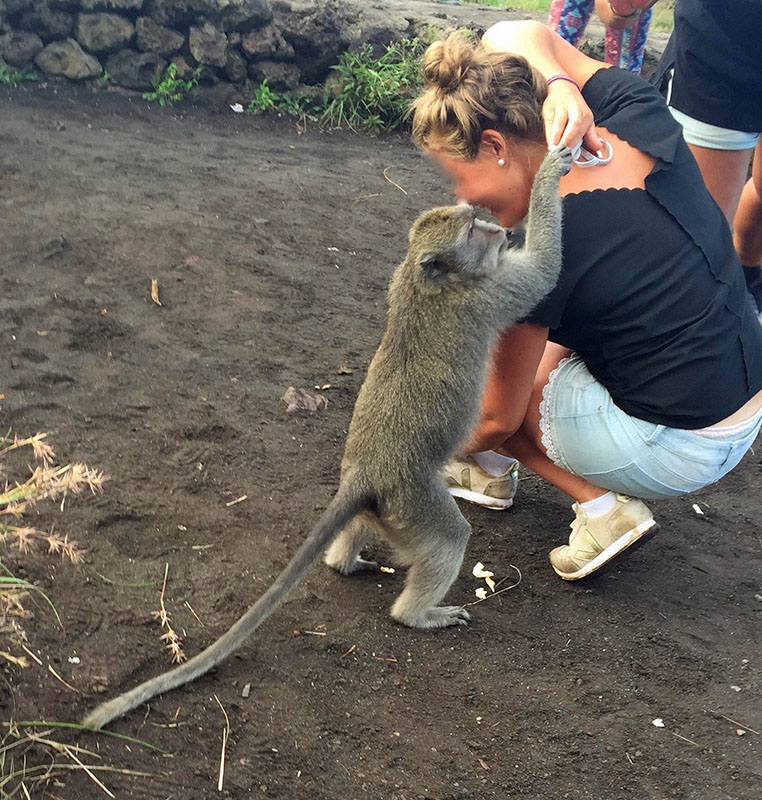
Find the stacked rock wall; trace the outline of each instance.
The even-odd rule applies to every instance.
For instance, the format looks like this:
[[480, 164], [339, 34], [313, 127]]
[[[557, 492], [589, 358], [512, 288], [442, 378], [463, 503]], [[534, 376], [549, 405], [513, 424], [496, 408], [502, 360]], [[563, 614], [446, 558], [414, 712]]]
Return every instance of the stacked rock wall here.
[[273, 90], [284, 91], [323, 80], [340, 53], [364, 41], [385, 45], [392, 40], [416, 34], [414, 23], [401, 14], [369, 13], [365, 6], [339, 0], [145, 0], [0, 0], [0, 59], [13, 69], [78, 80], [101, 77], [105, 71], [112, 83], [136, 90], [150, 89], [152, 80], [174, 61], [181, 76], [187, 77], [200, 65], [202, 82], [224, 81], [242, 86], [267, 79]]

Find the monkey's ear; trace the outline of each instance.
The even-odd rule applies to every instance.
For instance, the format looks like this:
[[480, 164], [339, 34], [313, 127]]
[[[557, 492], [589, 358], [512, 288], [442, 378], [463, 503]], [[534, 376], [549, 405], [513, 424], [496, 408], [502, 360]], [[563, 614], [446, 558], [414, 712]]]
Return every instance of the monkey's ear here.
[[420, 265], [425, 278], [436, 279], [440, 277], [446, 270], [445, 264], [438, 259], [436, 253], [427, 253], [422, 256], [420, 260]]

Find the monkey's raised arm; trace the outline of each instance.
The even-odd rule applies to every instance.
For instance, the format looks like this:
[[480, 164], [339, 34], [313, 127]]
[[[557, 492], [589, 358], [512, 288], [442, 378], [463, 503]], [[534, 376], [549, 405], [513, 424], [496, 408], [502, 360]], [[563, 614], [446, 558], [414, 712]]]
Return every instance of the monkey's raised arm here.
[[572, 153], [568, 147], [562, 146], [546, 154], [535, 178], [530, 197], [524, 247], [505, 251], [502, 255], [504, 269], [500, 270], [498, 280], [509, 284], [508, 290], [512, 296], [511, 308], [505, 311], [511, 314], [509, 324], [528, 315], [544, 296], [554, 288], [560, 271], [562, 259], [562, 200], [559, 193], [559, 179], [571, 169]]

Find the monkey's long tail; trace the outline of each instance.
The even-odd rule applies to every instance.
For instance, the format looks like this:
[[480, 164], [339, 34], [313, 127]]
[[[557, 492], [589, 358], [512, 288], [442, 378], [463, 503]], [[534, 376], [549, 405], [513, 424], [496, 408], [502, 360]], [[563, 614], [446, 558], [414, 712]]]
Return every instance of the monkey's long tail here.
[[357, 514], [371, 506], [371, 498], [357, 493], [350, 485], [342, 483], [335, 497], [290, 562], [269, 588], [228, 631], [207, 648], [180, 666], [145, 682], [114, 699], [101, 704], [85, 717], [82, 724], [88, 728], [98, 729], [154, 696], [194, 680], [222, 661], [251, 635], [261, 623], [277, 609], [339, 533]]

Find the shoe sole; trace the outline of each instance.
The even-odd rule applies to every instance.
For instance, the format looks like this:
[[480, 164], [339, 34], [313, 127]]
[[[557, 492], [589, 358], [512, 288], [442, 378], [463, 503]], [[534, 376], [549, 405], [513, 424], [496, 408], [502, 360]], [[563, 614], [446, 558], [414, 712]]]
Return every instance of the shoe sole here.
[[502, 499], [498, 498], [493, 498], [477, 492], [454, 487], [448, 487], [448, 492], [453, 496], [479, 505], [488, 509], [501, 511], [510, 508], [513, 504], [513, 498]]
[[563, 579], [569, 581], [579, 580], [599, 571], [615, 558], [625, 551], [632, 552], [647, 541], [658, 532], [660, 526], [653, 520], [647, 520], [622, 536], [606, 548], [583, 567], [572, 573], [564, 573], [560, 571], [552, 564], [554, 571]]

